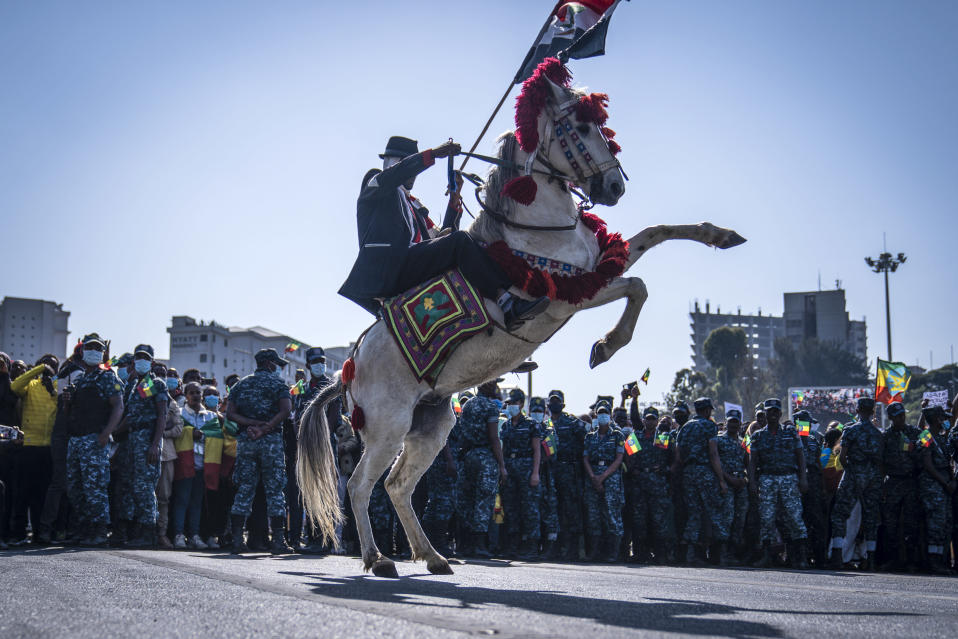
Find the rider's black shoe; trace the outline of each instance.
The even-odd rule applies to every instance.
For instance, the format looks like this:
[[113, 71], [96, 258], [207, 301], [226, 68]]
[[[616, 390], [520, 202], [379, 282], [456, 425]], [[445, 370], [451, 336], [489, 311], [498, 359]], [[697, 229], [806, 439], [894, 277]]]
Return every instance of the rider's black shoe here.
[[546, 310], [550, 302], [548, 297], [543, 296], [537, 299], [529, 300], [514, 297], [511, 304], [504, 314], [505, 323], [507, 331], [512, 331], [516, 329], [526, 321], [532, 319]]

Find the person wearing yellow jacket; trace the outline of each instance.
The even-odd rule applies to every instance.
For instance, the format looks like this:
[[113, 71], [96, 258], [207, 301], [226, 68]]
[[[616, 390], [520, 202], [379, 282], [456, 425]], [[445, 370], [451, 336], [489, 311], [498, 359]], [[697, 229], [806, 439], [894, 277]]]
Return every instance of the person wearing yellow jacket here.
[[59, 359], [53, 355], [47, 354], [39, 359], [35, 366], [11, 382], [11, 391], [21, 398], [22, 410], [22, 430], [24, 434], [23, 446], [16, 452], [14, 470], [16, 491], [14, 501], [11, 533], [16, 545], [27, 544], [26, 524], [28, 512], [35, 529], [40, 521], [47, 490], [52, 474], [51, 435], [57, 411], [57, 401], [56, 372], [59, 367]]

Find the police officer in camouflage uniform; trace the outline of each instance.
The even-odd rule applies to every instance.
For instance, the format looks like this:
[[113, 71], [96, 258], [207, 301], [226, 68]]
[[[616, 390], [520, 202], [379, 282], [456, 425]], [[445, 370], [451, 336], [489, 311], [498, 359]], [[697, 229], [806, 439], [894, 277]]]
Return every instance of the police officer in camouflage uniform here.
[[[449, 557], [452, 553], [448, 544], [448, 537], [453, 516], [456, 512], [458, 500], [457, 492], [461, 470], [458, 445], [460, 413], [456, 419], [456, 425], [449, 433], [446, 443], [425, 473], [427, 500], [422, 519], [422, 526], [427, 536], [441, 555]], [[460, 412], [468, 402], [469, 394], [463, 393], [458, 397]]]
[[925, 512], [929, 561], [934, 574], [950, 574], [949, 542], [952, 525], [952, 515], [950, 500], [958, 488], [958, 483], [952, 473], [948, 448], [948, 436], [942, 427], [944, 421], [949, 417], [941, 406], [928, 406], [923, 409], [927, 432], [930, 438], [922, 447], [920, 454], [922, 470], [919, 480], [920, 499]]
[[860, 501], [862, 509], [862, 529], [867, 551], [867, 558], [863, 568], [869, 571], [874, 570], [874, 556], [877, 543], [877, 535], [880, 518], [880, 504], [883, 474], [881, 468], [883, 441], [882, 432], [872, 421], [876, 401], [866, 396], [858, 399], [858, 422], [843, 429], [840, 460], [844, 471], [836, 496], [831, 515], [832, 539], [832, 552], [829, 566], [835, 570], [841, 567], [846, 524], [856, 501]]
[[[122, 421], [116, 432], [113, 433], [114, 450], [111, 460], [111, 487], [110, 491], [113, 523], [110, 542], [112, 546], [121, 547], [125, 545], [130, 534], [134, 518], [133, 471], [133, 458], [130, 440], [130, 432]], [[133, 356], [131, 353], [124, 353], [113, 366], [117, 375], [124, 385], [124, 398], [128, 398], [128, 390], [131, 379], [136, 379]]]
[[237, 454], [234, 468], [233, 481], [237, 489], [231, 512], [231, 524], [233, 539], [232, 554], [240, 554], [246, 550], [243, 540], [243, 528], [251, 511], [258, 481], [262, 480], [272, 532], [271, 554], [283, 554], [293, 552], [285, 540], [286, 505], [285, 500], [286, 473], [282, 433], [282, 424], [291, 412], [291, 402], [288, 388], [278, 372], [289, 362], [279, 356], [275, 349], [261, 349], [254, 355], [257, 367], [254, 373], [241, 379], [230, 391], [227, 418], [238, 425]]
[[617, 559], [623, 531], [623, 524], [621, 516], [624, 499], [621, 472], [621, 466], [624, 456], [624, 440], [620, 431], [611, 427], [611, 404], [604, 399], [597, 402], [595, 409], [598, 428], [587, 434], [584, 441], [583, 460], [586, 482], [584, 494], [587, 514], [586, 531], [589, 548], [588, 561], [596, 561], [605, 547], [604, 560], [610, 564]]
[[525, 561], [536, 559], [540, 535], [540, 514], [539, 505], [540, 485], [541, 441], [544, 434], [542, 426], [522, 413], [526, 393], [516, 388], [511, 390], [506, 405], [507, 420], [500, 429], [503, 454], [509, 478], [500, 492], [505, 521], [505, 534], [511, 550], [515, 540], [521, 538], [516, 558]]
[[717, 543], [728, 544], [728, 529], [722, 529], [718, 514], [719, 497], [728, 493], [715, 439], [718, 433], [717, 426], [711, 419], [713, 405], [710, 398], [704, 397], [694, 400], [695, 417], [684, 424], [676, 439], [676, 462], [682, 469], [682, 482], [688, 515], [682, 539], [687, 546], [686, 561], [689, 565], [703, 566], [705, 557], [705, 543], [714, 528]]
[[[951, 459], [954, 472], [953, 477], [958, 484], [958, 427], [954, 423], [954, 415], [958, 413], [958, 398], [955, 398], [951, 412], [952, 418], [950, 422], [943, 424], [943, 429], [947, 429], [948, 437], [948, 455]], [[951, 495], [952, 509], [952, 540], [953, 548], [958, 549], [958, 489]]]
[[560, 527], [559, 532], [559, 555], [567, 560], [574, 561], [579, 558], [579, 540], [583, 530], [582, 518], [583, 506], [583, 490], [582, 455], [587, 426], [575, 416], [563, 411], [565, 407], [564, 393], [560, 390], [551, 390], [548, 399], [548, 406], [556, 442], [556, 456], [551, 469], [554, 475]]
[[[684, 530], [688, 516], [688, 511], [682, 481], [682, 468], [677, 462], [677, 447], [673, 446], [670, 464], [670, 471], [672, 486], [674, 520], [673, 525], [673, 533], [678, 542], [677, 553], [677, 559], [684, 562], [687, 552], [687, 548], [681, 540], [681, 535]], [[690, 418], [691, 412], [686, 402], [680, 400], [673, 406], [672, 416], [675, 427], [670, 434], [674, 444], [680, 431]]]
[[781, 522], [785, 528], [783, 537], [793, 544], [796, 554], [793, 565], [803, 570], [808, 567], [806, 545], [807, 532], [802, 516], [801, 494], [808, 490], [803, 446], [794, 427], [780, 424], [782, 414], [781, 401], [774, 397], [763, 402], [767, 425], [751, 435], [751, 451], [748, 464], [749, 490], [758, 497], [761, 528], [762, 556], [752, 565], [763, 569], [771, 566], [770, 546], [774, 543], [776, 522]]
[[[918, 544], [918, 521], [921, 514], [919, 504], [915, 497], [918, 493], [919, 457], [917, 443], [921, 433], [916, 427], [907, 424], [906, 410], [901, 402], [892, 402], [887, 407], [886, 414], [891, 421], [890, 427], [882, 434], [882, 466], [885, 476], [882, 492], [882, 518], [884, 534], [884, 551], [887, 561], [882, 565], [881, 570], [897, 570], [905, 567], [901, 559], [903, 549], [909, 558], [908, 563], [914, 566], [918, 563], [915, 551]], [[904, 533], [904, 548], [900, 545], [899, 523]]]
[[110, 476], [109, 445], [111, 435], [118, 427], [123, 414], [123, 387], [113, 370], [101, 366], [104, 362], [105, 342], [94, 332], [82, 338], [82, 357], [84, 372], [64, 393], [64, 402], [68, 408], [67, 429], [69, 437], [67, 448], [67, 487], [69, 500], [76, 518], [81, 546], [104, 547], [107, 542], [107, 529], [110, 522], [108, 489]]
[[555, 446], [556, 436], [554, 427], [550, 420], [546, 420], [546, 400], [541, 397], [532, 397], [530, 401], [529, 416], [535, 423], [539, 424], [542, 430], [542, 447], [539, 474], [540, 478], [539, 501], [539, 507], [541, 526], [541, 558], [548, 561], [555, 559], [558, 553], [557, 539], [559, 528], [558, 506], [554, 472], [555, 462], [555, 454], [550, 454], [546, 444], [551, 443]]
[[157, 512], [156, 486], [159, 479], [162, 439], [166, 426], [168, 404], [170, 400], [165, 380], [153, 373], [154, 350], [150, 345], [140, 344], [134, 350], [133, 373], [127, 381], [125, 392], [125, 405], [126, 409], [123, 426], [129, 433], [129, 451], [134, 510], [134, 536], [127, 544], [132, 547], [152, 547], [155, 543]]
[[640, 418], [635, 397], [630, 406], [631, 422], [643, 425], [635, 433], [641, 449], [625, 459], [631, 477], [634, 554], [641, 560], [646, 560], [652, 550], [656, 564], [663, 564], [667, 561], [668, 547], [673, 537], [672, 524], [672, 503], [670, 497], [669, 472], [674, 445], [671, 433], [657, 433], [659, 413], [655, 407], [646, 407]]
[[808, 535], [809, 545], [817, 568], [821, 568], [825, 565], [826, 549], [828, 544], [825, 508], [824, 483], [821, 461], [821, 456], [824, 445], [824, 437], [817, 428], [819, 423], [809, 411], [801, 410], [793, 415], [795, 423], [806, 422], [810, 425], [808, 435], [798, 429], [804, 452], [808, 490], [802, 495], [803, 519]]
[[487, 537], [499, 485], [505, 483], [508, 477], [498, 432], [499, 406], [497, 380], [484, 383], [477, 388], [477, 395], [464, 406], [459, 421], [461, 455], [463, 462], [463, 471], [461, 484], [463, 528], [466, 535], [464, 553], [482, 559], [490, 558], [491, 554], [487, 547]]
[[741, 555], [743, 550], [741, 546], [744, 539], [745, 518], [748, 507], [746, 467], [746, 453], [740, 434], [742, 423], [742, 412], [734, 408], [726, 412], [725, 430], [715, 438], [717, 450], [725, 481], [729, 488], [725, 495], [720, 496], [718, 507], [719, 530], [729, 532], [724, 541], [719, 539], [718, 558], [720, 566], [735, 565], [730, 546], [735, 546], [737, 554]]

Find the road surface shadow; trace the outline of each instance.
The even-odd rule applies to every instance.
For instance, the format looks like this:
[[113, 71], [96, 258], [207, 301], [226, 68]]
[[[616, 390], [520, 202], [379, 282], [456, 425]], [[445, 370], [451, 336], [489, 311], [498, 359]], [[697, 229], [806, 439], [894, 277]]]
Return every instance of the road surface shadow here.
[[[544, 591], [535, 592], [470, 586], [425, 578], [408, 577], [397, 580], [383, 580], [367, 577], [337, 577], [316, 573], [288, 572], [284, 574], [310, 578], [307, 584], [314, 593], [332, 598], [373, 601], [385, 604], [410, 605], [441, 608], [470, 609], [488, 606], [504, 606], [542, 614], [589, 619], [608, 626], [656, 632], [677, 632], [704, 636], [763, 637], [781, 637], [784, 633], [770, 624], [740, 619], [715, 619], [708, 616], [756, 612], [727, 605], [695, 601], [667, 600], [646, 600], [635, 602], [577, 596], [563, 593]], [[428, 598], [445, 600], [449, 603], [430, 602]], [[793, 613], [821, 615], [821, 611]]]

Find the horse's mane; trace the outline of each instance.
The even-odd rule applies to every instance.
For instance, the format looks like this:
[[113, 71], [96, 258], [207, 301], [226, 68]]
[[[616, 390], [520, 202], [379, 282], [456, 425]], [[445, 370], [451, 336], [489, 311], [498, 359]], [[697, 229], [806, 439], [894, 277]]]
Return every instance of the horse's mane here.
[[[508, 218], [512, 217], [515, 203], [512, 199], [502, 195], [502, 190], [506, 183], [520, 174], [516, 169], [492, 165], [485, 179], [485, 183], [480, 192], [480, 197], [484, 202], [486, 208], [493, 210]], [[489, 214], [480, 214], [476, 219], [470, 230], [474, 235], [489, 243], [502, 239], [501, 223], [493, 219]], [[509, 131], [499, 136], [495, 155], [498, 159], [513, 161], [518, 145], [516, 136], [513, 131]]]

